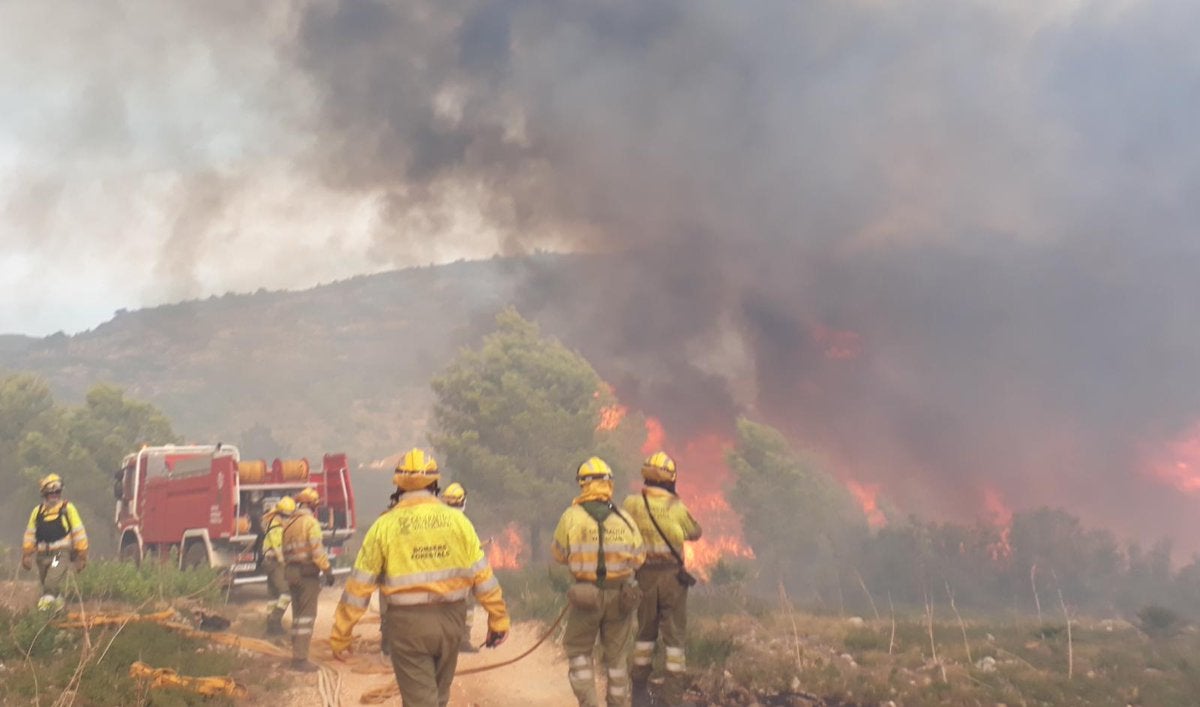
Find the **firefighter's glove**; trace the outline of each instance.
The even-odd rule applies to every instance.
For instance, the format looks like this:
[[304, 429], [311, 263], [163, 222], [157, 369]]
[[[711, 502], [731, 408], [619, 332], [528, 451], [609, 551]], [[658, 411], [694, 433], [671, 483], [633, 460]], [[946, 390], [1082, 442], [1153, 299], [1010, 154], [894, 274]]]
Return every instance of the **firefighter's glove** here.
[[353, 655], [352, 648], [348, 647], [344, 649], [332, 651], [333, 658], [341, 662], [347, 662]]
[[335, 583], [335, 576], [331, 570], [327, 570], [323, 573], [324, 575], [324, 579], [326, 587], [332, 587]]
[[82, 572], [86, 568], [87, 564], [87, 558], [82, 556], [81, 556], [74, 559], [73, 562], [74, 571], [77, 573]]
[[31, 555], [23, 555], [21, 562], [21, 566], [24, 570], [28, 571], [32, 569], [33, 563], [33, 559]]
[[484, 645], [487, 648], [495, 648], [502, 644], [506, 639], [509, 632], [503, 631], [496, 631], [489, 629]]

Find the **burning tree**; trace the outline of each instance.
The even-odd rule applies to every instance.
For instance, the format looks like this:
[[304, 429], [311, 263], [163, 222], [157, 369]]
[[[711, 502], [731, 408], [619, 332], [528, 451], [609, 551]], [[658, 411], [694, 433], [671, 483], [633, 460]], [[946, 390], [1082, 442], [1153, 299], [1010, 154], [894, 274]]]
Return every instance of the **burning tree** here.
[[621, 437], [610, 430], [596, 429], [605, 409], [612, 420], [616, 400], [587, 360], [555, 340], [542, 336], [537, 326], [510, 308], [497, 316], [497, 330], [485, 338], [480, 348], [465, 350], [432, 385], [436, 397], [431, 438], [440, 455], [447, 476], [463, 482], [477, 501], [469, 510], [483, 524], [498, 529], [515, 522], [528, 532], [530, 550], [536, 558], [548, 552], [548, 542], [542, 542], [543, 532], [550, 530], [562, 509], [577, 493], [574, 471], [581, 461], [594, 454], [605, 456], [619, 474], [622, 460], [636, 458], [627, 452], [620, 454], [613, 440]]

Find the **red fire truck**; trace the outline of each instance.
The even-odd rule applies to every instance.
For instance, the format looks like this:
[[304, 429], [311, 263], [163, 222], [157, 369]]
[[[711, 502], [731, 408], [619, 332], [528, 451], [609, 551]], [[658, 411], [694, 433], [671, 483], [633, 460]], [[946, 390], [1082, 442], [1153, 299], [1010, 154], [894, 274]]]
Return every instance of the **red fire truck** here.
[[324, 530], [324, 540], [338, 575], [349, 571], [349, 567], [338, 567], [344, 544], [354, 535], [356, 526], [354, 498], [345, 454], [325, 454], [320, 470], [309, 470], [307, 459], [277, 460], [269, 467], [261, 460], [242, 461], [235, 445], [148, 446], [125, 457], [113, 491], [117, 499], [115, 517], [121, 558], [139, 563], [145, 557], [169, 558], [172, 551], [177, 552], [181, 568], [205, 566], [229, 569], [233, 585], [266, 580], [260, 569], [261, 516], [285, 495], [294, 496], [301, 488], [314, 487], [323, 500], [316, 513]]

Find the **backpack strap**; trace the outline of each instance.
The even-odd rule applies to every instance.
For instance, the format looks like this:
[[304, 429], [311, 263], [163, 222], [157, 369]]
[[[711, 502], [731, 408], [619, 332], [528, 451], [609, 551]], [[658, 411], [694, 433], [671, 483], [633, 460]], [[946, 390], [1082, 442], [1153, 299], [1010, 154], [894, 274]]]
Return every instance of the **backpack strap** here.
[[667, 538], [660, 527], [651, 510], [646, 493], [643, 491], [642, 496], [648, 517], [661, 538], [666, 544], [672, 555], [679, 563], [681, 568], [684, 568], [684, 561], [678, 552]]

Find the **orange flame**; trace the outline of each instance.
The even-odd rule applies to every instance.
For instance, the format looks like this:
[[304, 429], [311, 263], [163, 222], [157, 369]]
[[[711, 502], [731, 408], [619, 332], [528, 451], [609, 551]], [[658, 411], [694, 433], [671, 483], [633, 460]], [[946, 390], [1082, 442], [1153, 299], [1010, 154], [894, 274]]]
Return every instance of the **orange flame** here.
[[1168, 445], [1165, 453], [1155, 455], [1148, 465], [1148, 470], [1151, 475], [1172, 486], [1181, 492], [1190, 495], [1200, 494], [1200, 421], [1186, 432]]
[[1010, 541], [1013, 512], [1005, 502], [1000, 492], [993, 488], [989, 487], [984, 489], [984, 504], [989, 522], [1000, 529], [1000, 539], [988, 548], [993, 560], [1000, 561], [1010, 559], [1013, 553]]
[[662, 423], [656, 418], [647, 416], [645, 420], [646, 438], [641, 449], [641, 453], [645, 455], [651, 455], [663, 449], [665, 438], [665, 432]]
[[854, 331], [846, 330], [836, 330], [819, 323], [812, 328], [812, 335], [823, 348], [823, 352], [826, 358], [836, 360], [853, 360], [858, 358], [862, 351], [862, 339], [860, 334]]
[[613, 431], [621, 424], [628, 410], [626, 406], [619, 404], [612, 404], [614, 405], [605, 406], [600, 409], [600, 419], [596, 429], [599, 431]]
[[860, 505], [871, 529], [881, 528], [887, 526], [887, 518], [879, 508], [877, 504], [877, 498], [880, 488], [880, 484], [862, 484], [850, 478], [846, 482], [847, 489], [853, 494]]
[[525, 544], [520, 531], [519, 523], [513, 522], [507, 525], [500, 537], [489, 539], [487, 555], [488, 561], [493, 569], [520, 569], [523, 565], [523, 557], [525, 553]]
[[702, 579], [708, 579], [712, 567], [723, 558], [754, 558], [753, 550], [743, 542], [741, 519], [725, 498], [725, 487], [732, 481], [732, 475], [725, 462], [725, 456], [732, 443], [719, 435], [711, 434], [697, 436], [673, 450], [662, 423], [654, 417], [646, 417], [647, 436], [641, 451], [648, 455], [664, 449], [675, 458], [680, 470], [679, 492], [681, 498], [703, 529], [703, 537], [698, 541], [686, 543], [682, 551], [688, 570]]

